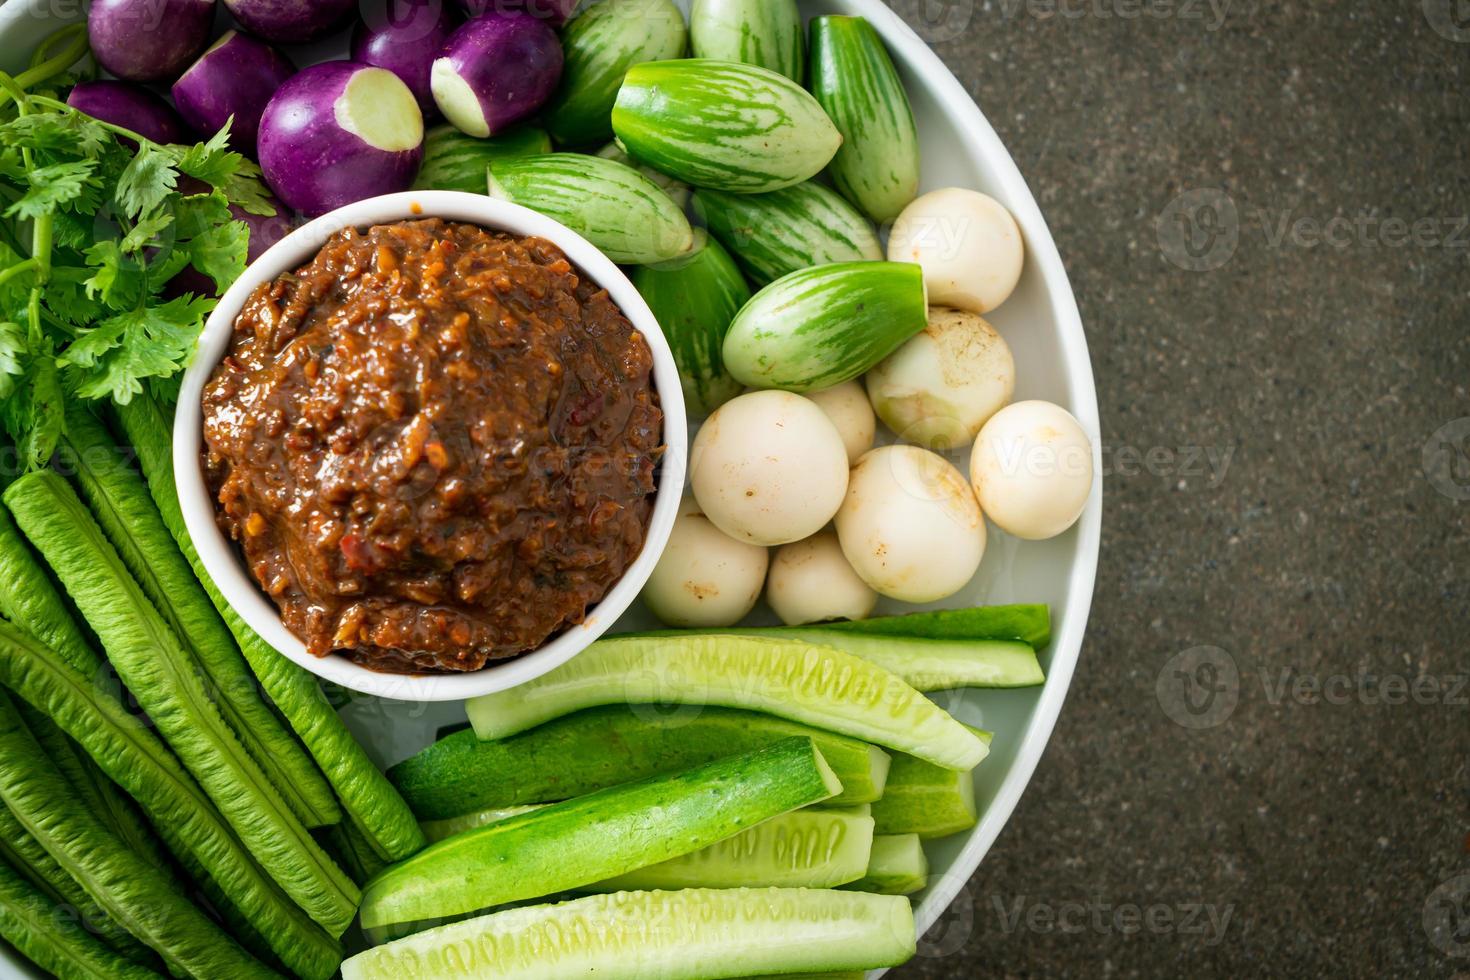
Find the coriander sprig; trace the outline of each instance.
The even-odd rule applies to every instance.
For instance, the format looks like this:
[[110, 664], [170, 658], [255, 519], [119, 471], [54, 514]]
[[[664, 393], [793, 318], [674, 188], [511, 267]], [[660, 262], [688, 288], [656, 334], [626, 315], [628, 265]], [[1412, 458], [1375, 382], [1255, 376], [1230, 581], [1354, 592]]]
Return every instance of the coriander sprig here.
[[38, 86], [54, 86], [86, 52], [85, 31], [71, 26], [56, 33], [39, 47], [28, 69], [14, 77], [0, 72], [0, 420], [31, 466], [43, 464], [56, 448], [66, 399], [110, 399], [123, 405], [146, 387], [158, 388], [186, 364], [215, 296], [196, 296], [170, 284], [187, 267], [207, 276], [220, 293], [244, 271], [249, 230], [231, 211], [232, 206], [260, 216], [273, 214], [256, 165], [227, 148], [228, 127], [207, 142], [191, 146], [159, 144], [125, 128], [83, 115]]

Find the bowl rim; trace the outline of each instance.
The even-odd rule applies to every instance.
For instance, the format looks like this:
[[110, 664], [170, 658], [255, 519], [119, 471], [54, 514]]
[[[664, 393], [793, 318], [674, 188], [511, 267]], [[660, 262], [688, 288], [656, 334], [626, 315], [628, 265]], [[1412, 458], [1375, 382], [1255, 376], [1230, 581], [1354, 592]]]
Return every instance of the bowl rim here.
[[[687, 460], [687, 418], [677, 369], [669, 344], [647, 304], [620, 268], [579, 234], [548, 217], [512, 203], [461, 191], [408, 191], [366, 199], [322, 215], [293, 230], [256, 259], [220, 299], [200, 335], [197, 352], [183, 376], [172, 442], [175, 480], [185, 524], [208, 574], [236, 613], [275, 650], [317, 676], [357, 692], [399, 701], [424, 702], [456, 701], [517, 687], [567, 663], [611, 627], [639, 594], [667, 543], [681, 498]], [[647, 341], [654, 359], [653, 381], [663, 406], [665, 451], [648, 531], [640, 554], [581, 624], [571, 626], [534, 651], [469, 673], [405, 675], [374, 672], [336, 654], [316, 658], [284, 624], [276, 607], [247, 573], [234, 546], [215, 521], [215, 505], [202, 471], [203, 387], [225, 353], [238, 314], [256, 287], [310, 261], [331, 235], [342, 229], [436, 217], [479, 225], [491, 230], [547, 239], [563, 250], [575, 267], [603, 288]]]

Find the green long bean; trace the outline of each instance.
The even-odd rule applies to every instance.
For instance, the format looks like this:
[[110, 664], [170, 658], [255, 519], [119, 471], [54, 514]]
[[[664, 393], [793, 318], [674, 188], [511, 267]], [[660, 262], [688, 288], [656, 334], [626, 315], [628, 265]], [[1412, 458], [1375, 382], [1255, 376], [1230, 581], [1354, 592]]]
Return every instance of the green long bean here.
[[230, 634], [167, 529], [142, 480], [115, 451], [113, 439], [87, 407], [72, 404], [66, 411], [66, 430], [59, 453], [61, 464], [72, 472], [89, 507], [130, 572], [179, 640], [204, 670], [226, 724], [304, 825], [315, 828], [334, 824], [341, 820], [341, 809], [316, 764], [259, 695], [256, 682]]
[[234, 737], [210, 698], [199, 668], [130, 575], [98, 525], [66, 480], [52, 471], [38, 471], [20, 478], [3, 495], [18, 525], [52, 568], [98, 637], [121, 678], [189, 772], [195, 777], [243, 842], [284, 890], [330, 934], [339, 937], [355, 916], [360, 890], [318, 845]]
[[28, 635], [0, 621], [0, 682], [46, 714], [87, 751], [101, 769], [139, 802], [168, 845], [216, 903], [228, 903], [223, 910], [238, 934], [238, 921], [247, 923], [291, 971], [308, 980], [324, 980], [334, 973], [341, 959], [341, 946], [310, 919], [255, 862], [206, 795], [152, 731], [114, 697]]
[[175, 887], [173, 881], [114, 838], [94, 815], [85, 809], [48, 762], [7, 698], [0, 702], [0, 796], [15, 818], [115, 921], [122, 923], [134, 936], [161, 954], [172, 967], [200, 978], [273, 978], [279, 976], [251, 957]]
[[0, 935], [35, 964], [63, 980], [163, 980], [157, 972], [124, 959], [89, 933], [84, 925], [59, 912], [52, 899], [0, 861]]

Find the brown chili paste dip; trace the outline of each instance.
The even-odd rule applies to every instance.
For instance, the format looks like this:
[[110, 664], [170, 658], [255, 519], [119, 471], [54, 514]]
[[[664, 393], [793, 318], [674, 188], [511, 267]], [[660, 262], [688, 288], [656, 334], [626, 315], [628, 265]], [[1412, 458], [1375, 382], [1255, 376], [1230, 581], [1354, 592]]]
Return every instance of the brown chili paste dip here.
[[259, 287], [241, 310], [227, 354], [204, 389], [204, 466], [222, 528], [240, 545], [252, 576], [277, 604], [287, 627], [318, 657], [338, 650], [370, 669], [395, 672], [469, 671], [537, 647], [600, 601], [640, 552], [650, 520], [662, 429], [649, 345], [600, 287], [584, 279], [554, 244], [430, 218], [337, 233], [307, 266]]

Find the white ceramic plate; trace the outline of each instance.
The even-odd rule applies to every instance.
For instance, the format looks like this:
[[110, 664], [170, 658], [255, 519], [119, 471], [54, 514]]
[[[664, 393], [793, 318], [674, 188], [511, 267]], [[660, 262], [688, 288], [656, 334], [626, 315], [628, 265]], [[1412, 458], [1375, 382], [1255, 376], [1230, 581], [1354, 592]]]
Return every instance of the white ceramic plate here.
[[[1035, 201], [1010, 156], [970, 96], [927, 45], [880, 0], [802, 0], [804, 14], [836, 13], [866, 16], [885, 38], [909, 90], [924, 152], [923, 189], [962, 185], [989, 193], [1010, 208], [1023, 232], [1029, 254], [1017, 293], [987, 319], [1004, 335], [1015, 355], [1018, 380], [1016, 399], [1039, 398], [1056, 402], [1073, 412], [1093, 441], [1097, 471], [1101, 473], [1099, 424], [1094, 383], [1080, 316], [1062, 262]], [[920, 929], [929, 929], [960, 894], [1000, 832], [1034, 771], [1061, 709], [1082, 642], [1094, 585], [1101, 527], [1102, 493], [1099, 479], [1080, 522], [1066, 534], [1047, 542], [1021, 542], [993, 529], [984, 563], [971, 586], [941, 606], [1015, 602], [1046, 602], [1053, 608], [1054, 640], [1040, 656], [1049, 678], [1042, 688], [1016, 691], [965, 691], [936, 697], [962, 720], [996, 732], [991, 754], [976, 773], [977, 803], [983, 818], [973, 832], [934, 843], [928, 848], [934, 875], [929, 888], [917, 898]], [[343, 708], [345, 718], [381, 764], [392, 764], [430, 743], [440, 725], [464, 721], [463, 709], [453, 704], [411, 704], [363, 698]], [[0, 5], [0, 68], [18, 70], [36, 43], [61, 23], [81, 16], [81, 0], [9, 0]], [[968, 938], [964, 896], [934, 952], [955, 952]], [[344, 55], [345, 46], [340, 42], [291, 52], [299, 64]], [[0, 948], [0, 972], [27, 970], [23, 960]], [[631, 628], [651, 622], [636, 609], [623, 619]]]

